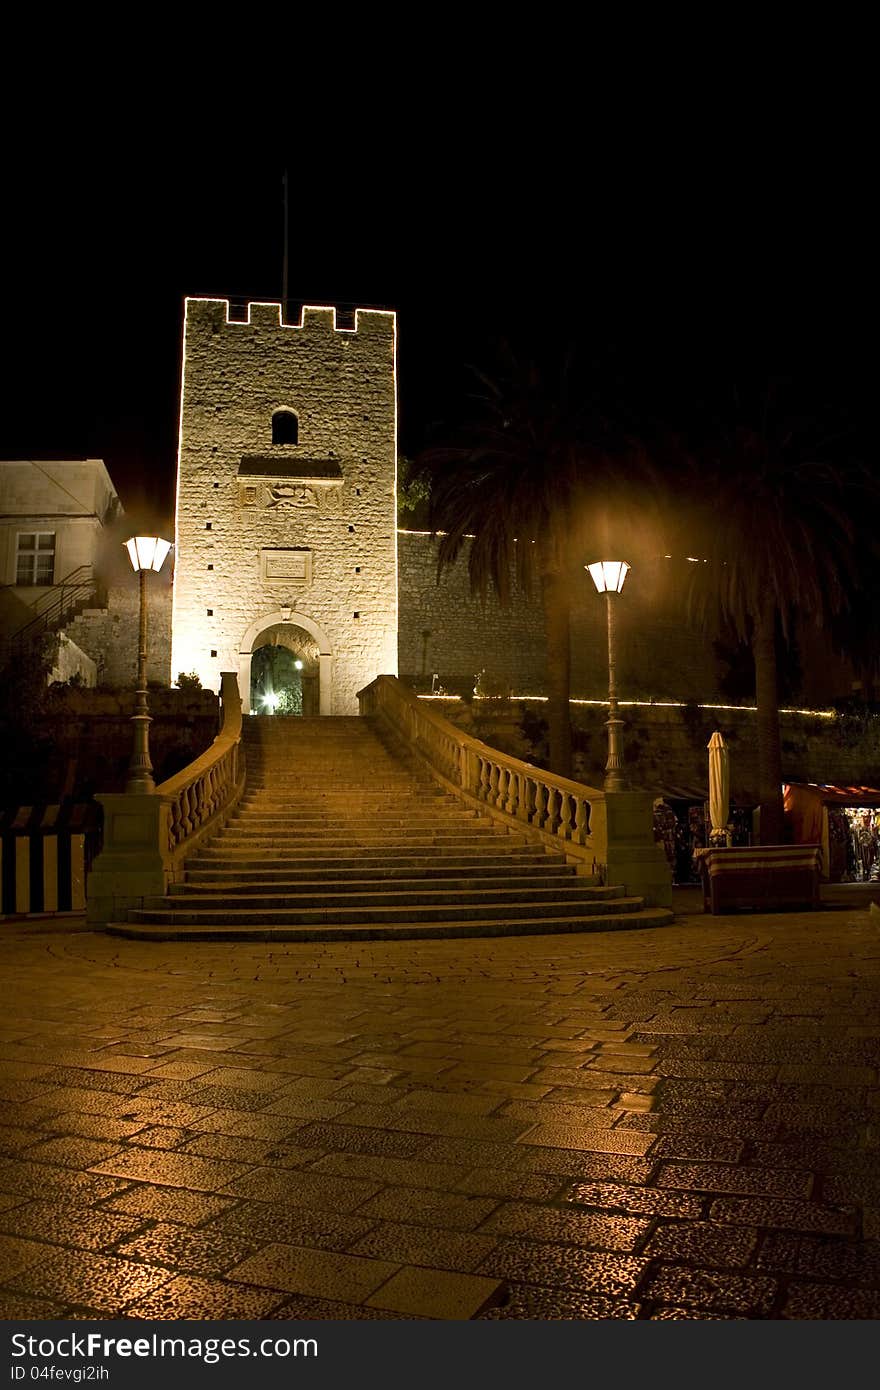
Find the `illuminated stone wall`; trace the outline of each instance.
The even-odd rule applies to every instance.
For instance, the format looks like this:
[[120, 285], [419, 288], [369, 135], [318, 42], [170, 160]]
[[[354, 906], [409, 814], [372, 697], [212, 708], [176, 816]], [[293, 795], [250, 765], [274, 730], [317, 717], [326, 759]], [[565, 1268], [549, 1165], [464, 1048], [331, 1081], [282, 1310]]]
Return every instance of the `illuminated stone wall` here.
[[[491, 590], [484, 603], [470, 595], [466, 550], [457, 564], [437, 581], [436, 543], [425, 533], [401, 532], [398, 537], [400, 606], [399, 661], [401, 676], [429, 689], [434, 671], [451, 694], [473, 689], [474, 673], [484, 669], [489, 684], [521, 694], [542, 694], [545, 689], [544, 620], [538, 587], [531, 599], [515, 594], [509, 606], [502, 609]], [[717, 695], [717, 664], [710, 642], [686, 626], [670, 592], [669, 576], [662, 560], [635, 563], [616, 606], [618, 681], [621, 697], [704, 699]], [[582, 570], [572, 580], [572, 695], [596, 699], [608, 692], [606, 609], [587, 573]]]
[[[538, 587], [530, 600], [515, 594], [508, 608], [502, 608], [491, 590], [484, 604], [470, 594], [466, 549], [457, 564], [437, 579], [436, 543], [426, 533], [401, 531], [398, 536], [400, 616], [399, 673], [419, 690], [430, 690], [435, 671], [448, 692], [458, 694], [472, 692], [475, 673], [485, 669], [487, 681], [496, 693], [545, 694], [544, 620]], [[619, 697], [648, 700], [728, 701], [719, 684], [726, 667], [717, 659], [711, 639], [686, 622], [684, 598], [690, 573], [686, 562], [669, 561], [664, 557], [635, 557], [622, 594], [615, 600], [617, 675]], [[606, 608], [586, 571], [573, 575], [571, 621], [572, 695], [576, 698], [604, 698], [608, 682]], [[805, 623], [799, 633], [803, 679], [800, 699], [811, 707], [822, 707], [853, 692], [853, 672], [832, 650], [827, 634]]]
[[[321, 713], [357, 713], [356, 692], [380, 672], [397, 672], [396, 442], [395, 316], [387, 312], [358, 310], [354, 330], [337, 329], [333, 309], [304, 309], [301, 325], [281, 325], [279, 304], [250, 304], [248, 322], [229, 322], [227, 301], [188, 300], [186, 313], [178, 486], [171, 673], [196, 671], [205, 687], [218, 690], [221, 670], [238, 671], [246, 703], [249, 697], [249, 655], [267, 629], [287, 620], [313, 637], [320, 655]], [[273, 414], [280, 409], [295, 413], [299, 436], [295, 444], [273, 444]]]

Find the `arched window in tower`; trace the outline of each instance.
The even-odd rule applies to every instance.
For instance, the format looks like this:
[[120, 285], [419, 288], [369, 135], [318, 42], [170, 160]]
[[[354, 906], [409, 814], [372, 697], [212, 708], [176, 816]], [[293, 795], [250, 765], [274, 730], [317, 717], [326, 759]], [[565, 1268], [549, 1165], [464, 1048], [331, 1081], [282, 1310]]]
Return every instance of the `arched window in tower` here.
[[287, 407], [275, 410], [272, 416], [272, 445], [296, 445], [298, 441], [298, 418], [295, 412]]

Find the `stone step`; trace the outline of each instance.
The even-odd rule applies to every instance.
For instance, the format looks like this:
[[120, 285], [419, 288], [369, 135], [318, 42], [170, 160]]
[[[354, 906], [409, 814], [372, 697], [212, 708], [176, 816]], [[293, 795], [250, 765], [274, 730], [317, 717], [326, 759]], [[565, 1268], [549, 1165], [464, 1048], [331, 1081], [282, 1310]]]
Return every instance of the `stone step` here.
[[[488, 921], [527, 914], [518, 912], [516, 903], [483, 903], [473, 900], [455, 904], [414, 904], [367, 907], [360, 904], [306, 907], [269, 907], [262, 909], [251, 904], [238, 908], [206, 903], [202, 908], [178, 906], [176, 899], [157, 899], [158, 906], [133, 909], [128, 914], [132, 922], [168, 922], [172, 924], [191, 925], [207, 922], [230, 925], [242, 924], [307, 926], [328, 923], [369, 922], [392, 923], [402, 917], [412, 921], [469, 920], [480, 918]], [[573, 919], [592, 916], [610, 910], [605, 903], [585, 899], [570, 902], [560, 895], [559, 899], [530, 904], [528, 915], [533, 918], [569, 916]], [[643, 898], [617, 898], [613, 903], [614, 914], [624, 914], [644, 907]]]
[[534, 919], [530, 916], [512, 916], [491, 920], [483, 918], [428, 923], [420, 920], [402, 919], [394, 923], [352, 922], [295, 927], [288, 924], [221, 923], [216, 921], [206, 921], [196, 924], [129, 922], [111, 924], [105, 929], [111, 934], [143, 940], [164, 940], [262, 941], [267, 942], [435, 939], [506, 936], [525, 936], [663, 927], [674, 920], [673, 913], [665, 908], [645, 908], [627, 913], [606, 912], [587, 919], [567, 915]]
[[[295, 869], [288, 867], [273, 869], [262, 867], [249, 869], [214, 866], [187, 867], [185, 883], [172, 884], [169, 891], [173, 894], [182, 891], [186, 884], [198, 885], [199, 891], [226, 891], [230, 886], [244, 892], [252, 883], [257, 889], [266, 884], [279, 884], [323, 886], [332, 881], [365, 885], [392, 881], [406, 887], [416, 884], [459, 882], [471, 886], [484, 883], [512, 886], [551, 882], [561, 878], [568, 879], [576, 876], [575, 866], [548, 860], [546, 865], [535, 866], [528, 872], [499, 873], [498, 867], [473, 864], [457, 868], [427, 864], [417, 873], [408, 867], [377, 866], [371, 870], [360, 865], [344, 869], [340, 867]], [[580, 876], [580, 880], [592, 887], [599, 886], [586, 876]]]
[[305, 847], [255, 855], [255, 848], [244, 846], [232, 851], [221, 838], [203, 847], [187, 863], [196, 866], [224, 862], [230, 866], [277, 867], [314, 863], [325, 867], [417, 865], [421, 867], [441, 863], [447, 867], [456, 867], [476, 863], [501, 867], [512, 865], [518, 868], [530, 863], [544, 864], [547, 855], [555, 857], [555, 851], [543, 851], [525, 842], [514, 841], [511, 837], [510, 842], [499, 839], [469, 853], [460, 847], [435, 847], [433, 853], [427, 855], [423, 847], [414, 846], [378, 849], [353, 853], [350, 846], [341, 851], [337, 848]]
[[459, 812], [452, 810], [443, 814], [425, 811], [404, 814], [376, 813], [367, 817], [356, 811], [335, 810], [318, 813], [293, 810], [286, 812], [251, 812], [233, 815], [225, 824], [230, 831], [242, 827], [264, 827], [270, 830], [286, 827], [299, 831], [313, 829], [320, 830], [331, 829], [342, 824], [360, 825], [364, 823], [385, 827], [415, 826], [426, 827], [437, 825], [447, 826], [476, 820], [477, 812], [464, 808]]
[[316, 842], [328, 844], [345, 844], [348, 838], [357, 843], [408, 843], [412, 841], [426, 843], [457, 843], [466, 844], [475, 840], [506, 838], [512, 833], [503, 826], [478, 822], [468, 829], [445, 823], [430, 823], [422, 826], [392, 825], [383, 827], [364, 819], [348, 824], [336, 822], [331, 825], [313, 825], [309, 827], [296, 827], [287, 823], [268, 829], [247, 823], [229, 828], [224, 834], [224, 842], [230, 845], [255, 840], [269, 840], [280, 845]]
[[180, 890], [169, 897], [144, 898], [143, 910], [152, 911], [170, 906], [174, 911], [199, 912], [222, 905], [223, 911], [254, 911], [262, 913], [277, 910], [348, 907], [354, 900], [359, 908], [414, 906], [458, 905], [463, 901], [476, 908], [486, 905], [565, 904], [576, 905], [582, 902], [608, 901], [607, 896], [574, 878], [563, 883], [507, 885], [452, 883], [446, 886], [436, 886], [417, 881], [410, 888], [400, 884], [385, 889], [362, 883], [334, 886], [318, 885], [310, 891], [305, 885], [293, 885], [290, 890], [254, 886], [251, 892], [237, 884], [213, 894], [193, 885], [177, 885]]

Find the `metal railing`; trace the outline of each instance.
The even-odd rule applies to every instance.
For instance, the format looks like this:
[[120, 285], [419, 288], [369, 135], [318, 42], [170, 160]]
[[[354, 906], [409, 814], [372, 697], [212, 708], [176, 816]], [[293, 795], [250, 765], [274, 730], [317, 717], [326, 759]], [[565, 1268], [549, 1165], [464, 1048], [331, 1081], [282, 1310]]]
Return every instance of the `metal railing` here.
[[35, 616], [9, 637], [9, 646], [12, 654], [20, 652], [26, 645], [59, 626], [97, 596], [98, 584], [91, 565], [81, 565], [37, 599], [31, 607], [35, 612]]

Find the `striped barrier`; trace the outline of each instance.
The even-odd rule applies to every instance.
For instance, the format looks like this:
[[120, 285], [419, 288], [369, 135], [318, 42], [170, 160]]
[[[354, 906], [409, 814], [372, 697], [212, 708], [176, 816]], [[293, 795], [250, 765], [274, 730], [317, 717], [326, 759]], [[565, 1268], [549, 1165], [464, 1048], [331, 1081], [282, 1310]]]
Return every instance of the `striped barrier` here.
[[0, 918], [77, 914], [85, 911], [87, 873], [100, 845], [100, 809], [95, 803], [80, 803], [72, 805], [24, 806], [0, 812]]

